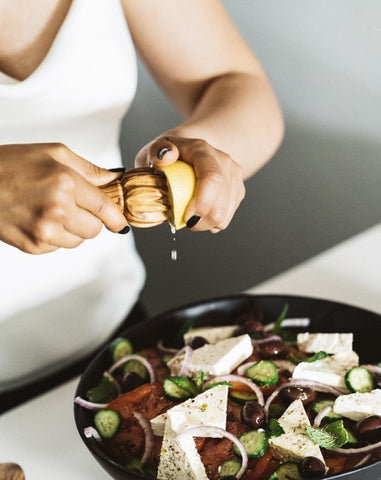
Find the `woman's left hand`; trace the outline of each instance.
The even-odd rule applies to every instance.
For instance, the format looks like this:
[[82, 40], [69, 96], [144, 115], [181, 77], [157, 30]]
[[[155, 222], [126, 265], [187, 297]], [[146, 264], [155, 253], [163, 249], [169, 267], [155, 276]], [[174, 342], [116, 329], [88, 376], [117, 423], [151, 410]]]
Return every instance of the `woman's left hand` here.
[[208, 230], [215, 234], [227, 228], [245, 194], [242, 169], [229, 155], [215, 148], [204, 140], [170, 135], [166, 135], [156, 139], [141, 149], [135, 160], [136, 167], [168, 165], [180, 159], [193, 166], [197, 180], [195, 194], [190, 202], [184, 215], [188, 227], [195, 231], [203, 231]]

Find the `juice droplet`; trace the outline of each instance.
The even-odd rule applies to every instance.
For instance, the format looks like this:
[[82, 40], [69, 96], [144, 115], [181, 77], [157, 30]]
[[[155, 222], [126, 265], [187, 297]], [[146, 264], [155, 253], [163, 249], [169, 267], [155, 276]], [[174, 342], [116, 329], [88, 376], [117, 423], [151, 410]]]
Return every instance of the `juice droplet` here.
[[[173, 248], [171, 251], [171, 259], [172, 261], [176, 261], [177, 259], [177, 249]], [[170, 227], [172, 235], [172, 241], [175, 242], [176, 242], [176, 229], [175, 227], [171, 225]]]

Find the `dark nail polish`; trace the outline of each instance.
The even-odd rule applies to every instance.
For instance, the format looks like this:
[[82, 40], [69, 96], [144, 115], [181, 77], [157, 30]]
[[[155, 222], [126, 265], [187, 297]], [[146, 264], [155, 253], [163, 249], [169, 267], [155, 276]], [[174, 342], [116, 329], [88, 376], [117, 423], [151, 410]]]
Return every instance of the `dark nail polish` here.
[[195, 226], [197, 224], [201, 217], [197, 215], [193, 215], [186, 223], [187, 228], [191, 228]]
[[109, 169], [110, 172], [114, 172], [119, 173], [119, 172], [121, 173], [126, 171], [127, 170], [123, 167], [116, 167], [118, 168], [113, 168]]
[[158, 158], [161, 160], [167, 152], [172, 150], [172, 148], [168, 147], [163, 147], [162, 150], [161, 148], [157, 154]]
[[122, 230], [117, 233], [121, 234], [126, 234], [130, 231], [130, 227], [128, 226], [129, 225], [125, 226]]

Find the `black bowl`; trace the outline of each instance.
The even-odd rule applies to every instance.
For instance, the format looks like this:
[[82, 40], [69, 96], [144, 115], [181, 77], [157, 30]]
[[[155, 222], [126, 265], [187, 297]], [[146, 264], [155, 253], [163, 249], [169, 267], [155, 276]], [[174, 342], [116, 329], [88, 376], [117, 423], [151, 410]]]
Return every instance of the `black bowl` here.
[[[307, 317], [311, 319], [311, 325], [308, 330], [312, 332], [354, 332], [354, 349], [359, 355], [362, 363], [380, 362], [381, 315], [353, 306], [319, 299], [284, 295], [248, 295], [242, 294], [207, 300], [177, 308], [135, 325], [125, 332], [124, 336], [132, 340], [136, 350], [155, 345], [159, 339], [172, 341], [185, 322], [191, 320], [195, 326], [232, 324], [235, 320], [248, 312], [255, 310], [262, 314], [264, 324], [275, 321], [286, 304], [289, 304], [287, 318], [300, 318]], [[84, 436], [84, 428], [92, 424], [93, 413], [75, 404], [74, 406], [75, 422], [80, 435], [91, 453], [104, 469], [116, 480], [141, 479], [152, 480], [152, 477], [131, 471], [118, 464], [107, 455], [96, 440]], [[109, 351], [106, 347], [91, 363], [83, 374], [75, 394], [85, 398], [86, 392], [100, 381], [103, 373], [110, 365]], [[346, 480], [381, 480], [381, 460], [371, 464], [328, 478]]]

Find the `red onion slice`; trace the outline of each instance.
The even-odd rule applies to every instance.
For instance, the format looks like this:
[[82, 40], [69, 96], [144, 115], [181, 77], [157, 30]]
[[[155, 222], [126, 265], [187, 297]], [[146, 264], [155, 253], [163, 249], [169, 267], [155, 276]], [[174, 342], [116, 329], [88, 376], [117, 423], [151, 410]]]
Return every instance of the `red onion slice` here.
[[106, 403], [97, 403], [88, 401], [79, 396], [78, 396], [74, 399], [74, 403], [75, 403], [89, 410], [97, 411], [103, 409], [107, 408], [108, 404]]
[[357, 463], [356, 464], [353, 468], [357, 468], [368, 462], [372, 455], [370, 454], [367, 455]]
[[178, 349], [171, 348], [167, 347], [164, 346], [163, 340], [160, 340], [157, 344], [156, 346], [159, 351], [164, 354], [174, 355], [175, 354], [178, 352]]
[[141, 355], [137, 354], [131, 354], [125, 356], [112, 365], [107, 372], [110, 374], [118, 368], [129, 360], [133, 360], [131, 359], [137, 360], [144, 364], [149, 374], [150, 378], [150, 382], [152, 383], [156, 381], [156, 375], [154, 369], [152, 365], [146, 358]]
[[374, 374], [381, 374], [381, 367], [377, 365], [365, 364], [367, 365], [361, 365], [365, 368], [370, 372]]
[[274, 399], [276, 398], [281, 390], [287, 387], [311, 387], [317, 391], [325, 392], [326, 393], [330, 393], [336, 396], [342, 395], [342, 392], [335, 388], [329, 385], [314, 381], [310, 380], [299, 379], [295, 379], [281, 385], [268, 397], [266, 402], [264, 406], [264, 409], [267, 417], [269, 408]]
[[189, 371], [193, 354], [193, 349], [189, 346], [185, 346], [184, 351], [185, 351], [184, 358], [183, 362], [178, 375], [181, 376], [187, 376]]
[[[296, 328], [300, 328], [302, 327], [304, 328], [309, 326], [311, 321], [310, 318], [285, 318], [282, 322], [281, 324], [282, 328], [292, 327]], [[264, 325], [264, 331], [269, 331], [275, 326], [275, 322], [272, 323]]]
[[251, 361], [243, 364], [238, 367], [237, 370], [238, 375], [242, 376], [245, 375], [246, 371], [249, 367], [255, 363], [255, 361]]
[[202, 426], [190, 427], [177, 436], [177, 440], [181, 441], [181, 439], [188, 435], [195, 437], [218, 436], [224, 437], [228, 439], [234, 443], [237, 447], [241, 455], [241, 467], [239, 471], [236, 475], [236, 479], [240, 479], [246, 471], [248, 463], [248, 457], [245, 449], [241, 441], [237, 437], [223, 429], [215, 426], [204, 425]]
[[281, 337], [278, 335], [272, 335], [259, 339], [254, 339], [253, 337], [252, 342], [253, 346], [261, 345], [269, 342], [276, 341], [283, 341], [282, 337]]
[[154, 436], [152, 428], [150, 423], [148, 419], [144, 415], [139, 412], [135, 411], [133, 414], [138, 421], [144, 432], [145, 438], [145, 445], [143, 454], [141, 460], [142, 464], [145, 465], [150, 458], [154, 447]]
[[320, 425], [325, 416], [332, 410], [332, 407], [330, 406], [326, 406], [322, 411], [317, 414], [314, 420], [313, 426], [314, 428], [318, 428]]
[[84, 434], [86, 438], [93, 438], [98, 441], [100, 442], [102, 441], [101, 437], [98, 432], [94, 427], [90, 426], [84, 428]]
[[119, 384], [111, 374], [107, 371], [106, 371], [102, 374], [111, 381], [114, 382], [118, 392], [118, 394], [121, 394], [121, 389]]
[[381, 449], [381, 441], [379, 441], [379, 442], [365, 446], [357, 448], [347, 448], [349, 449], [341, 448], [336, 448], [329, 451], [332, 451], [341, 454], [345, 456], [350, 456], [362, 454], [369, 454], [377, 451]]
[[244, 384], [247, 386], [256, 394], [258, 403], [262, 406], [264, 405], [264, 397], [262, 392], [258, 386], [253, 382], [249, 379], [238, 375], [229, 374], [231, 375], [226, 375], [215, 377], [204, 384], [204, 388], [214, 383], [226, 381], [227, 382], [239, 382]]

